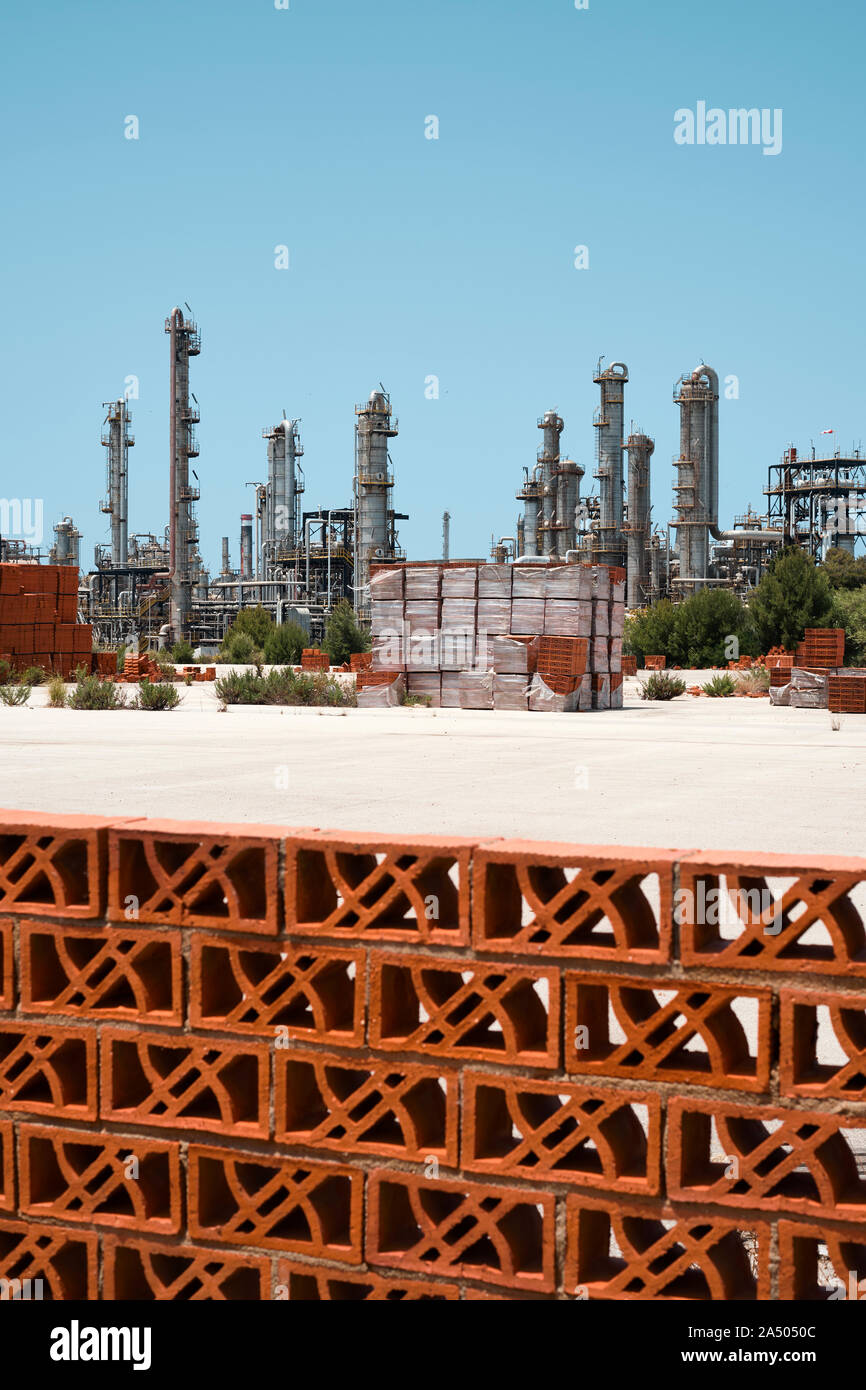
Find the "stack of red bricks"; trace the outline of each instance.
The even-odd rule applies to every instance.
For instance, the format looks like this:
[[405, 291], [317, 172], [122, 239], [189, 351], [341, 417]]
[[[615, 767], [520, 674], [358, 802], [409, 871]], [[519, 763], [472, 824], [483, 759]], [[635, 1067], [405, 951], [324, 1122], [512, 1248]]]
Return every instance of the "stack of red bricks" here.
[[828, 676], [828, 707], [831, 712], [866, 714], [866, 671], [844, 670], [846, 672]]
[[665, 671], [667, 659], [664, 654], [647, 654], [644, 658], [644, 669], [654, 671]]
[[372, 652], [368, 651], [367, 652], [355, 653], [350, 656], [349, 671], [358, 673], [370, 670], [372, 662]]
[[216, 667], [183, 666], [182, 671], [183, 677], [192, 676], [195, 682], [211, 682], [216, 680]]
[[[751, 857], [424, 837], [404, 839], [263, 827], [0, 814], [0, 826], [0, 1278], [42, 1280], [44, 1298], [372, 1300], [823, 1298], [865, 1266], [866, 1178], [858, 1161], [866, 1100], [866, 860]], [[818, 1014], [828, 1016], [832, 1045], [819, 1047]]]
[[74, 566], [4, 563], [0, 567], [0, 656], [20, 671], [34, 665], [69, 679], [77, 666], [84, 664], [90, 670], [92, 647], [92, 626], [77, 623], [78, 568]]
[[[844, 667], [845, 629], [806, 628], [803, 643], [798, 644], [790, 666], [771, 671], [771, 699], [773, 703], [810, 708], [829, 708], [831, 683], [834, 689], [834, 706], [842, 707], [841, 694], [842, 687], [834, 681], [834, 677], [848, 678], [852, 673]], [[863, 712], [858, 705], [852, 712]]]
[[803, 643], [798, 644], [795, 655], [795, 665], [799, 668], [834, 669], [842, 666], [844, 661], [845, 629], [817, 628], [806, 628]]
[[143, 680], [155, 682], [161, 682], [166, 678], [158, 664], [146, 653], [136, 654], [130, 653], [125, 656], [123, 673], [116, 678], [120, 683], [139, 683]]
[[[605, 566], [582, 566], [553, 561], [545, 565], [467, 562], [372, 566], [371, 587], [372, 669], [390, 672], [394, 683], [404, 676], [408, 693], [426, 697], [433, 706], [479, 709], [567, 710], [606, 709], [622, 705], [622, 638], [625, 610], [625, 571]], [[541, 639], [580, 640], [587, 655], [580, 671], [551, 671], [555, 683], [551, 687], [536, 660]], [[382, 690], [361, 703], [384, 703], [388, 695]]]
[[327, 653], [316, 648], [308, 648], [302, 650], [301, 670], [316, 672], [330, 670], [330, 659]]

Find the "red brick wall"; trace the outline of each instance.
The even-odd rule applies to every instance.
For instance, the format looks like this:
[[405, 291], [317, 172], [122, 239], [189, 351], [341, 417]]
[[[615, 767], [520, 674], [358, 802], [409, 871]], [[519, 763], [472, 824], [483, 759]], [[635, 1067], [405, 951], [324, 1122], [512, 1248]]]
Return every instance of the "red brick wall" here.
[[[0, 1277], [42, 1278], [46, 1297], [289, 1299], [672, 1298], [757, 1299], [826, 1297], [828, 1270], [847, 1288], [851, 1268], [866, 1276], [866, 1185], [856, 1161], [866, 1123], [866, 861], [713, 855], [463, 839], [389, 838], [326, 831], [0, 813]], [[836, 1049], [817, 1044], [819, 1022]]]

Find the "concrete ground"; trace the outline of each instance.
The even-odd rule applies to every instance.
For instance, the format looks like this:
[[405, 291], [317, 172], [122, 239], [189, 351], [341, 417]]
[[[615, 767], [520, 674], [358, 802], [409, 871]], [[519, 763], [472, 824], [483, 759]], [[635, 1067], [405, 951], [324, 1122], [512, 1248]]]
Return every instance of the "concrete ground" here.
[[[768, 700], [681, 697], [667, 704], [641, 702], [637, 680], [626, 679], [624, 710], [573, 715], [401, 708], [390, 710], [233, 707], [221, 713], [212, 683], [181, 687], [182, 705], [171, 713], [48, 710], [44, 687], [35, 690], [27, 708], [0, 708], [0, 807], [266, 823], [402, 833], [439, 832], [629, 845], [863, 854], [863, 790], [866, 785], [866, 717], [770, 707]], [[688, 683], [706, 680], [706, 673], [687, 672]]]

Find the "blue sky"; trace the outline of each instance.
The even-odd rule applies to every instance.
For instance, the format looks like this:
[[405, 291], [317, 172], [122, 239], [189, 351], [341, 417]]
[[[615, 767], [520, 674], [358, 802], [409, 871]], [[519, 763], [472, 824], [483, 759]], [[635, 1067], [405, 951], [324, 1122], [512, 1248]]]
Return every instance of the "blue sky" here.
[[[390, 390], [401, 431], [392, 444], [402, 541], [413, 559], [439, 554], [442, 510], [452, 512], [452, 555], [486, 555], [491, 534], [514, 534], [516, 488], [540, 441], [535, 419], [553, 406], [565, 417], [564, 450], [592, 473], [598, 355], [629, 364], [626, 417], [654, 437], [653, 520], [668, 522], [678, 415], [670, 397], [676, 377], [702, 360], [739, 379], [739, 399], [721, 402], [721, 523], [761, 500], [767, 469], [790, 440], [804, 448], [832, 426], [844, 448], [861, 439], [864, 365], [862, 228], [864, 211], [862, 58], [866, 9], [858, 0], [732, 0], [715, 7], [681, 0], [592, 0], [579, 12], [571, 0], [291, 0], [287, 11], [268, 0], [6, 1], [0, 26], [3, 180], [2, 494], [43, 496], [47, 523], [71, 513], [84, 534], [82, 563], [90, 568], [94, 542], [107, 540], [100, 408], [135, 374], [129, 531], [162, 530], [167, 519], [167, 353], [163, 322], [174, 303], [190, 302], [203, 335], [192, 384], [200, 405], [199, 517], [205, 561], [217, 566], [221, 535], [230, 534], [236, 564], [238, 521], [266, 467], [261, 430], [286, 412], [302, 420], [308, 507], [346, 505], [351, 491], [353, 409], [380, 380]], [[783, 150], [774, 158], [753, 147], [679, 147], [673, 140], [675, 110], [697, 104], [783, 109]], [[290, 270], [274, 269], [274, 246], [289, 246]], [[589, 270], [574, 269], [574, 246], [589, 246]], [[425, 400], [425, 378], [439, 376], [440, 399]], [[140, 139], [124, 139], [126, 116], [139, 117]], [[426, 116], [439, 117], [439, 140], [424, 139]]]

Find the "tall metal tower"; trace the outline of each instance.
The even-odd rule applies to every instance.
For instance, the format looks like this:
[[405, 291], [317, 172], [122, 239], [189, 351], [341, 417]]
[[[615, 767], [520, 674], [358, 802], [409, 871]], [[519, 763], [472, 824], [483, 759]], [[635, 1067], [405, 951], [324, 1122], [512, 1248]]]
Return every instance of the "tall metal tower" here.
[[356, 405], [355, 450], [355, 474], [353, 482], [355, 517], [354, 529], [356, 553], [354, 571], [355, 609], [360, 618], [368, 618], [370, 611], [370, 564], [393, 558], [395, 549], [391, 503], [394, 480], [388, 453], [388, 440], [398, 434], [398, 423], [395, 418], [392, 423], [390, 399], [383, 390], [373, 390], [366, 405]]
[[200, 419], [199, 412], [190, 402], [189, 359], [201, 351], [199, 330], [191, 319], [185, 319], [181, 310], [175, 307], [165, 322], [165, 330], [170, 336], [170, 512], [169, 535], [170, 630], [173, 641], [178, 641], [187, 635], [191, 624], [193, 552], [198, 540], [198, 530], [192, 506], [199, 497], [199, 490], [189, 484], [189, 459], [199, 456], [194, 427]]
[[300, 441], [298, 420], [287, 420], [284, 411], [282, 421], [272, 428], [263, 429], [262, 437], [267, 440], [268, 477], [264, 524], [263, 552], [266, 562], [273, 563], [280, 552], [294, 552], [298, 538], [298, 523], [297, 500], [306, 487], [297, 460], [305, 453]]
[[540, 469], [540, 525], [542, 554], [551, 556], [556, 550], [555, 522], [557, 483], [556, 476], [560, 462], [560, 437], [565, 425], [554, 409], [538, 420], [538, 428], [543, 431], [543, 442], [538, 451], [537, 458]]
[[640, 432], [631, 434], [628, 439], [628, 521], [623, 528], [627, 552], [627, 604], [631, 609], [648, 603], [650, 584], [650, 460], [656, 446], [650, 437]]
[[446, 510], [443, 515], [442, 542], [442, 557], [443, 561], [449, 561], [450, 543], [450, 523], [451, 517], [450, 513]]
[[625, 565], [625, 548], [622, 534], [623, 504], [624, 385], [628, 382], [628, 368], [624, 363], [614, 362], [602, 372], [600, 358], [593, 382], [601, 387], [601, 398], [594, 422], [597, 432], [597, 470], [595, 475], [599, 482], [599, 517], [597, 529], [597, 544], [592, 557], [596, 563], [618, 566]]
[[108, 449], [107, 465], [106, 497], [100, 504], [100, 510], [111, 516], [111, 566], [116, 569], [126, 567], [128, 560], [128, 451], [135, 443], [134, 438], [129, 432], [130, 414], [125, 400], [102, 403], [108, 410], [105, 422], [108, 428], [103, 430], [101, 443]]

